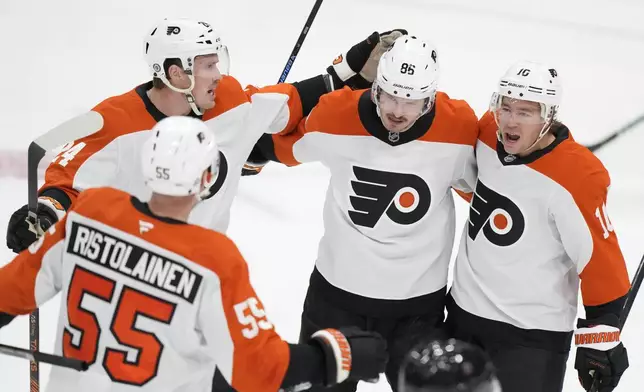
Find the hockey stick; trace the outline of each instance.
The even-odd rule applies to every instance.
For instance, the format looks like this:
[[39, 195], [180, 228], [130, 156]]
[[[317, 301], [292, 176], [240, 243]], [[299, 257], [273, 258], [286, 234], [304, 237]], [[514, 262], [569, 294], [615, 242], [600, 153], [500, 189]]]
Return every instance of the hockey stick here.
[[[627, 319], [633, 304], [643, 280], [644, 280], [644, 275], [642, 271], [644, 270], [644, 255], [640, 262], [637, 270], [633, 278], [633, 280], [624, 305], [620, 319], [620, 332], [623, 328]], [[591, 386], [590, 392], [597, 392], [599, 389], [598, 377], [596, 375]]]
[[626, 299], [622, 313], [620, 321], [620, 330], [623, 328], [631, 309], [634, 302], [635, 298], [644, 279], [644, 275], [643, 271], [644, 267], [644, 255], [640, 262], [637, 270], [634, 276], [629, 293]]
[[68, 358], [61, 356], [43, 353], [42, 352], [26, 350], [21, 348], [0, 344], [0, 353], [11, 356], [22, 358], [29, 360], [33, 363], [47, 363], [53, 365], [72, 369], [80, 371], [86, 371], [89, 366], [86, 362], [76, 359]]
[[[71, 141], [79, 139], [94, 133], [103, 128], [103, 118], [98, 112], [90, 111], [69, 120], [52, 129], [32, 142], [28, 149], [28, 161], [27, 165], [28, 187], [28, 215], [26, 219], [30, 229], [38, 238], [44, 233], [40, 226], [37, 214], [38, 200], [38, 166], [46, 152]], [[37, 353], [39, 347], [39, 310], [37, 309], [30, 314], [29, 326], [30, 350]], [[40, 388], [38, 361], [32, 358], [30, 364], [30, 392], [38, 392]]]
[[292, 51], [281, 75], [277, 83], [283, 83], [286, 79], [295, 60], [310, 29], [319, 9], [321, 5], [323, 0], [316, 0], [316, 1], [309, 15], [294, 47]]
[[612, 134], [600, 141], [596, 143], [586, 146], [590, 151], [594, 152], [599, 149], [608, 144], [618, 137], [630, 130], [636, 126], [640, 123], [644, 121], [644, 114], [641, 115], [612, 133]]

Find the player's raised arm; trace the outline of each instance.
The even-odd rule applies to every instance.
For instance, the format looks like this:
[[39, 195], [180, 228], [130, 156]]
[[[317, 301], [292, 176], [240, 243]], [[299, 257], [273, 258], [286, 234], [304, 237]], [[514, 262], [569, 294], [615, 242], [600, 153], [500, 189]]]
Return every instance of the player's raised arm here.
[[[38, 206], [38, 214], [41, 227], [45, 230], [64, 216], [76, 199], [82, 190], [111, 184], [116, 176], [119, 164], [118, 159], [119, 142], [118, 138], [121, 134], [119, 129], [124, 121], [129, 121], [120, 110], [113, 108], [109, 100], [92, 109], [101, 115], [103, 122], [102, 128], [89, 136], [67, 143], [47, 167], [45, 174], [45, 182], [39, 191]], [[25, 220], [28, 210], [26, 205], [19, 209], [11, 216], [7, 232], [7, 246], [17, 253], [23, 250], [36, 240], [36, 236], [29, 230]]]
[[[382, 33], [374, 32], [365, 39], [354, 45], [347, 51], [340, 54], [326, 70], [326, 73], [307, 79], [292, 83], [281, 83], [276, 85], [259, 88], [252, 86], [246, 87], [246, 91], [255, 107], [261, 105], [261, 101], [280, 97], [284, 103], [281, 110], [273, 119], [270, 126], [264, 133], [269, 134], [280, 134], [284, 135], [297, 131], [299, 124], [316, 107], [322, 95], [347, 87], [351, 89], [362, 89], [369, 88], [375, 77], [378, 62], [383, 53], [392, 45], [395, 39], [408, 33], [403, 29], [396, 29]], [[265, 135], [256, 145], [248, 158], [243, 174], [250, 175], [258, 173], [269, 160], [279, 160], [274, 155], [273, 147], [269, 137]], [[279, 144], [288, 145], [290, 139], [279, 139]]]

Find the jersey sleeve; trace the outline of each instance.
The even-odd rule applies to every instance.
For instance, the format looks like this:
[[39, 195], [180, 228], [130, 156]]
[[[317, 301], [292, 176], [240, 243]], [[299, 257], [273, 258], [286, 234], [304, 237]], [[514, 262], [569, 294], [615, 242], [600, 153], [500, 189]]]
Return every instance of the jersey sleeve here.
[[51, 209], [53, 203], [58, 216], [62, 216], [56, 202], [60, 204], [66, 211], [76, 199], [82, 190], [110, 184], [117, 174], [118, 162], [118, 141], [110, 131], [109, 116], [99, 109], [94, 109], [103, 117], [104, 123], [102, 129], [86, 137], [67, 143], [47, 167], [45, 174], [45, 182], [39, 192], [40, 197], [39, 202], [48, 205]]
[[262, 136], [257, 144], [263, 156], [269, 160], [279, 162], [288, 166], [294, 166], [307, 162], [324, 161], [328, 155], [333, 154], [328, 144], [324, 142], [324, 135], [367, 135], [366, 131], [359, 119], [357, 108], [357, 93], [347, 87], [322, 96], [317, 104], [306, 117], [301, 120], [294, 131]]
[[41, 238], [19, 254], [14, 260], [0, 269], [0, 312], [16, 315], [28, 314], [49, 300], [62, 289], [62, 259], [64, 251], [66, 216], [60, 221], [49, 228]]
[[246, 87], [245, 91], [249, 99], [256, 106], [258, 101], [266, 98], [281, 99], [283, 102], [279, 111], [271, 123], [266, 133], [270, 134], [285, 133], [293, 132], [303, 118], [308, 115], [318, 102], [321, 96], [332, 91], [332, 84], [329, 80], [329, 75], [321, 75], [291, 84], [285, 83], [258, 88], [254, 86], [250, 85]]
[[463, 139], [462, 144], [467, 147], [461, 152], [460, 158], [456, 167], [452, 186], [460, 195], [466, 199], [470, 198], [476, 186], [478, 174], [475, 152], [475, 149], [479, 133], [479, 127], [478, 120], [474, 112], [468, 105], [464, 105], [460, 112], [459, 119]]
[[271, 323], [267, 318], [262, 304], [251, 285], [246, 264], [238, 250], [230, 241], [218, 247], [218, 253], [228, 267], [223, 272], [218, 270], [219, 281], [210, 283], [205, 291], [200, 312], [199, 323], [207, 344], [212, 348], [218, 367], [230, 385], [237, 391], [279, 390], [289, 365], [289, 345], [279, 337]]
[[[252, 105], [251, 115], [257, 117], [261, 118], [264, 113], [269, 113], [272, 117], [264, 121], [268, 128], [264, 132], [270, 134], [281, 133], [288, 133], [295, 129], [295, 128], [303, 116], [303, 111], [298, 91], [295, 87], [289, 84], [281, 84], [277, 85], [259, 88], [252, 86], [247, 86], [245, 91]], [[277, 107], [277, 110], [273, 111], [266, 110], [271, 106]]]
[[625, 296], [630, 286], [626, 265], [613, 226], [606, 212], [606, 203], [610, 182], [607, 171], [601, 170], [593, 173], [575, 187], [570, 189], [575, 205], [561, 205], [555, 217], [556, 224], [564, 247], [566, 252], [575, 264], [581, 281], [581, 291], [584, 305], [588, 308], [608, 304]]

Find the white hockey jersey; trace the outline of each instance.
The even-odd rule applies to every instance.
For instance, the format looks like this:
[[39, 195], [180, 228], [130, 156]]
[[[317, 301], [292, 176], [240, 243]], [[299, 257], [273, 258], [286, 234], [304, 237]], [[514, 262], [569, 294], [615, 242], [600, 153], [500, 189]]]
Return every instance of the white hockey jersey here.
[[278, 391], [289, 366], [289, 346], [276, 333], [250, 283], [246, 263], [232, 241], [223, 234], [167, 218], [156, 218], [143, 203], [123, 192], [110, 188], [95, 188], [82, 193], [62, 220], [48, 230], [45, 235], [0, 270], [0, 313], [27, 314], [62, 291], [54, 354], [89, 362], [90, 368], [84, 372], [53, 366], [46, 392], [184, 392], [210, 392], [216, 365], [230, 384], [238, 391]]
[[506, 154], [501, 146], [497, 147], [496, 124], [492, 115], [488, 113], [480, 119], [480, 135], [476, 150], [479, 177], [470, 207], [470, 218], [465, 228], [456, 262], [452, 295], [459, 307], [477, 316], [510, 324], [519, 328], [566, 332], [574, 329], [580, 281], [584, 306], [595, 306], [605, 304], [625, 295], [630, 287], [625, 264], [614, 229], [606, 212], [606, 200], [610, 181], [608, 173], [599, 160], [587, 149], [574, 141], [565, 127], [558, 129], [556, 141], [545, 149], [524, 158]]
[[288, 165], [317, 161], [329, 168], [331, 175], [323, 212], [325, 230], [319, 246], [316, 268], [331, 285], [350, 293], [374, 299], [404, 300], [436, 292], [445, 287], [455, 230], [455, 210], [451, 187], [470, 192], [476, 177], [474, 150], [478, 132], [477, 117], [466, 102], [451, 99], [444, 93], [438, 93], [434, 108], [404, 133], [390, 133], [384, 128], [370, 97], [370, 90], [353, 91], [347, 88], [324, 95], [305, 121], [301, 122], [296, 132], [272, 136], [273, 149], [277, 160]]
[[[104, 119], [104, 127], [94, 134], [66, 145], [48, 167], [42, 191], [53, 187], [62, 189], [72, 201], [80, 191], [93, 187], [110, 186], [127, 192], [147, 201], [151, 193], [143, 181], [140, 159], [141, 146], [149, 136], [149, 130], [165, 116], [151, 104], [146, 92], [151, 86], [151, 82], [136, 88], [125, 94], [107, 99], [94, 108]], [[217, 88], [214, 108], [205, 112], [202, 119], [215, 134], [220, 152], [220, 165], [219, 177], [211, 189], [211, 196], [192, 210], [189, 222], [220, 231], [225, 232], [229, 222], [230, 207], [237, 190], [242, 168], [255, 143], [263, 133], [274, 133], [294, 128], [303, 115], [300, 98], [295, 87], [289, 84], [280, 84], [259, 89], [252, 87], [243, 90], [237, 80], [230, 76], [224, 76]], [[41, 197], [40, 202], [57, 209], [60, 218], [64, 213], [51, 198]]]

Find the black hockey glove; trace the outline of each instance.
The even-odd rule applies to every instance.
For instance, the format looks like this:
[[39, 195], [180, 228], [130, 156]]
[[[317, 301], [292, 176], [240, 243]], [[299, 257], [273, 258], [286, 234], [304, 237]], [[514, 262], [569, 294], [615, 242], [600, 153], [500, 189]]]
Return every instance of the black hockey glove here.
[[312, 334], [311, 341], [319, 344], [325, 353], [326, 361], [326, 379], [325, 386], [331, 386], [341, 383], [346, 380], [374, 382], [378, 381], [379, 374], [384, 372], [387, 360], [386, 342], [378, 333], [366, 332], [354, 327], [335, 329], [324, 329]]
[[0, 312], [0, 328], [2, 328], [10, 323], [15, 317], [16, 316], [12, 315], [6, 313]]
[[269, 161], [269, 160], [264, 157], [259, 148], [255, 145], [242, 169], [242, 176], [247, 176], [259, 174], [263, 168]]
[[[30, 230], [30, 227], [26, 219], [28, 215], [28, 205], [25, 205], [14, 212], [10, 218], [7, 230], [7, 247], [16, 253], [19, 253], [28, 247], [38, 238], [37, 234]], [[43, 232], [48, 229], [51, 225], [57, 222], [57, 217], [56, 213], [46, 206], [38, 203], [37, 215], [40, 223], [40, 228]]]
[[407, 31], [403, 29], [396, 29], [382, 33], [374, 32], [370, 36], [339, 56], [334, 60], [332, 65], [327, 68], [327, 72], [332, 76], [335, 90], [348, 86], [353, 89], [362, 89], [370, 87], [376, 76], [377, 66], [380, 58], [393, 44], [396, 39], [403, 35], [407, 35]]
[[598, 392], [611, 392], [617, 385], [623, 373], [629, 366], [627, 351], [620, 340], [619, 320], [615, 314], [607, 314], [592, 320], [579, 319], [575, 336], [575, 342], [577, 349], [575, 367], [578, 371], [579, 380], [585, 390], [590, 391], [596, 374], [598, 378]]

